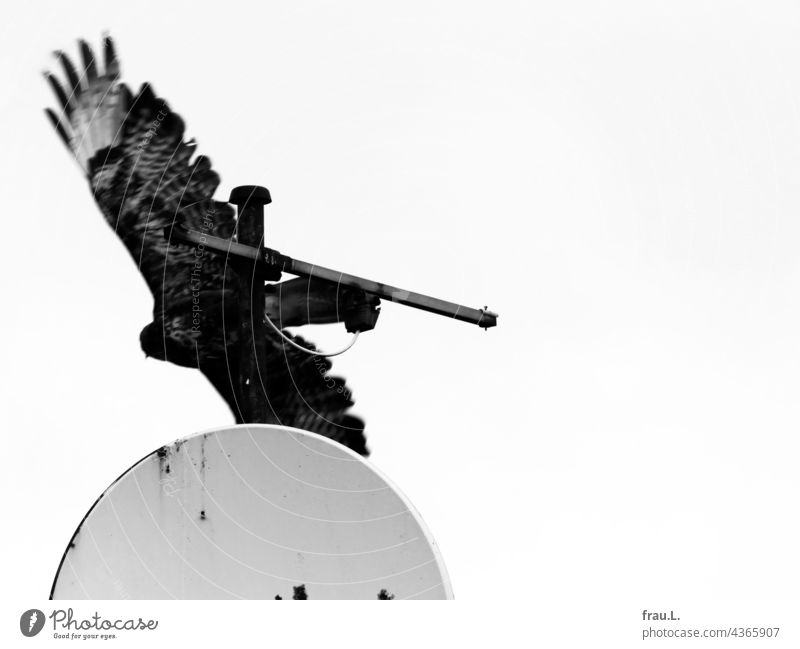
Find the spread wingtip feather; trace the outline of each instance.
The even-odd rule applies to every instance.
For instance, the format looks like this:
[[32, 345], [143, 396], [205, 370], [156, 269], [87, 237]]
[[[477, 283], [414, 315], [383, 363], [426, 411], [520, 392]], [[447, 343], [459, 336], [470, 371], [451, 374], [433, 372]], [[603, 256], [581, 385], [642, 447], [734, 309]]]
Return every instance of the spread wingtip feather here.
[[59, 60], [71, 87], [71, 93], [73, 94], [80, 91], [80, 79], [69, 57], [62, 50], [58, 50], [53, 53]]
[[84, 67], [86, 72], [86, 76], [89, 83], [96, 81], [98, 77], [97, 68], [93, 51], [89, 45], [84, 39], [79, 40], [79, 45], [81, 52]]
[[110, 35], [106, 34], [104, 38], [104, 62], [106, 74], [115, 75], [119, 73], [119, 64], [116, 55], [114, 42]]
[[59, 106], [68, 116], [72, 109], [66, 93], [56, 77], [48, 72], [43, 72], [43, 74], [57, 98]]
[[46, 107], [45, 111], [50, 121], [65, 145], [71, 151], [70, 139], [63, 125], [54, 112], [50, 109]]

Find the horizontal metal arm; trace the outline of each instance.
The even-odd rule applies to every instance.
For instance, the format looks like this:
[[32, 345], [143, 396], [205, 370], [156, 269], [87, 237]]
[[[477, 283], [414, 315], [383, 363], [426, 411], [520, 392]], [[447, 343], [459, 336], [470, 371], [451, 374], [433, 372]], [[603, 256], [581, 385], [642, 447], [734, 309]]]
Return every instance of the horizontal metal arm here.
[[336, 284], [356, 288], [390, 301], [487, 328], [496, 326], [498, 314], [485, 309], [472, 308], [337, 271], [303, 261], [297, 260], [266, 247], [261, 250], [229, 240], [208, 235], [200, 232], [187, 230], [177, 225], [165, 231], [165, 236], [171, 241], [203, 246], [209, 250], [254, 263], [256, 272], [273, 279], [275, 270], [300, 276], [322, 280]]

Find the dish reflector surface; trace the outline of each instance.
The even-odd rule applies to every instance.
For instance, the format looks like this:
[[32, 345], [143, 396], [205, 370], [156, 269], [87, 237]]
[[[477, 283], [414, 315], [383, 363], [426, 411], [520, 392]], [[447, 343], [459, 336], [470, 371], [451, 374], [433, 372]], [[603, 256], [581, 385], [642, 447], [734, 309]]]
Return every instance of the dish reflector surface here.
[[173, 443], [145, 457], [116, 480], [97, 500], [75, 533], [63, 557], [52, 590], [51, 599], [256, 599], [293, 598], [294, 588], [303, 585], [309, 599], [376, 599], [383, 589], [398, 599], [451, 599], [452, 595], [443, 561], [421, 518], [402, 494], [366, 460], [330, 439], [296, 429], [264, 425], [237, 425], [197, 434]]

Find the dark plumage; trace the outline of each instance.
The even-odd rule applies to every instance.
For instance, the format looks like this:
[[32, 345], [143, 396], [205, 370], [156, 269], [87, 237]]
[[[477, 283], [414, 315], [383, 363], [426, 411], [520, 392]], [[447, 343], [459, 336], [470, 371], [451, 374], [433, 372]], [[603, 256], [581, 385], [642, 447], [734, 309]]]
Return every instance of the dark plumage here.
[[[223, 238], [231, 238], [235, 228], [235, 216], [231, 205], [212, 199], [220, 181], [208, 158], [196, 154], [196, 143], [184, 139], [184, 121], [145, 83], [135, 95], [119, 79], [120, 69], [111, 38], [105, 38], [102, 67], [85, 41], [79, 41], [83, 66], [79, 72], [63, 52], [56, 52], [67, 81], [62, 84], [53, 74], [45, 74], [63, 114], [45, 110], [54, 128], [83, 169], [102, 214], [130, 253], [154, 297], [153, 321], [142, 330], [140, 344], [148, 356], [200, 370], [229, 404], [238, 422], [242, 421], [232, 388], [238, 375], [237, 300], [235, 271], [220, 257], [209, 253], [198, 255], [197, 249], [168, 242], [162, 232], [176, 224]], [[268, 336], [265, 390], [275, 422], [323, 434], [366, 456], [363, 420], [347, 414], [353, 402], [343, 380], [328, 375], [329, 361], [298, 352], [270, 331]]]

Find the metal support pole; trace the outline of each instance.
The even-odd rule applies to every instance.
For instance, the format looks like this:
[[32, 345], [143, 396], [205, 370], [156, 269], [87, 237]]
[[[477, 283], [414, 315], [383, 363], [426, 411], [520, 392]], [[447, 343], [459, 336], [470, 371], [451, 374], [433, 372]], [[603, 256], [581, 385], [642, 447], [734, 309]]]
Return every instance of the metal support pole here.
[[[263, 315], [265, 300], [263, 275], [256, 271], [255, 264], [244, 261], [235, 266], [238, 276], [239, 310], [239, 381], [237, 399], [243, 423], [277, 423], [265, 393], [266, 324]], [[236, 238], [238, 243], [259, 248], [263, 245], [264, 233], [264, 206], [271, 202], [269, 191], [262, 186], [238, 186], [232, 190], [229, 201], [238, 207]]]

